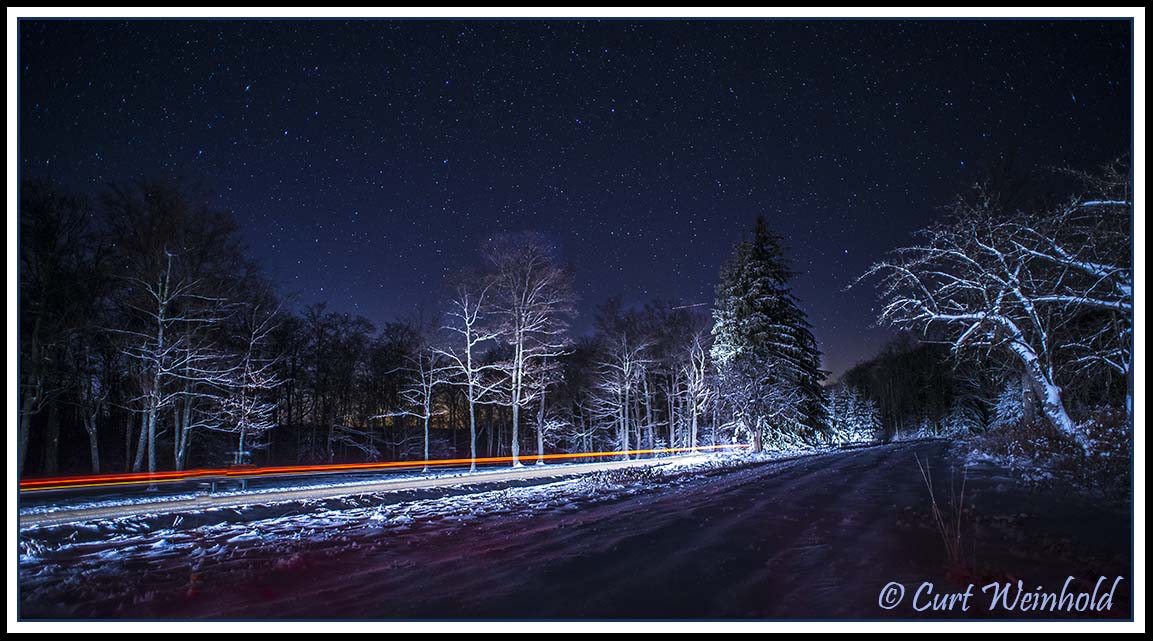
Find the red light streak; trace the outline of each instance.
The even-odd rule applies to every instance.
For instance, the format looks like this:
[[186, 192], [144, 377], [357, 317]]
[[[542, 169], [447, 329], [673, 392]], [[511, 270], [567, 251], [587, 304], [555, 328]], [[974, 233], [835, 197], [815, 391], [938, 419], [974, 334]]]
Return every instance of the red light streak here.
[[[451, 466], [474, 463], [471, 458], [380, 462], [370, 463], [206, 469], [178, 471], [130, 473], [30, 479], [20, 482], [20, 491], [40, 491], [64, 489], [184, 482], [198, 479], [251, 478], [313, 474], [372, 471], [377, 470]], [[538, 457], [521, 457], [523, 461], [539, 458], [546, 460], [568, 460], [586, 458], [603, 458], [615, 456], [693, 452], [694, 448], [675, 448], [548, 454]], [[694, 449], [698, 452], [748, 448], [745, 444], [702, 446]], [[512, 456], [476, 458], [475, 463], [481, 465], [512, 462]]]

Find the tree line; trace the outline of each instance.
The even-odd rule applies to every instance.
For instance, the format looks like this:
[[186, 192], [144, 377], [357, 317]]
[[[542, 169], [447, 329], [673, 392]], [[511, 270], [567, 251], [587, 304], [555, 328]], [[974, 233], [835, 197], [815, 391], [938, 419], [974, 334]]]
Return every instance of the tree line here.
[[[778, 426], [785, 419], [807, 434], [820, 432], [815, 344], [790, 293], [780, 240], [759, 223], [753, 239], [740, 243], [723, 280], [733, 286], [721, 295], [728, 319], [763, 313], [769, 335], [795, 322], [803, 345], [775, 345], [760, 333], [748, 359], [716, 344], [709, 311], [664, 300], [628, 308], [618, 296], [595, 308], [592, 335], [574, 336], [570, 328], [578, 309], [572, 276], [544, 236], [532, 232], [496, 235], [483, 243], [470, 267], [446, 281], [443, 310], [376, 325], [363, 317], [331, 311], [322, 303], [299, 307], [287, 300], [244, 252], [233, 217], [209, 207], [173, 181], [147, 180], [110, 187], [93, 199], [70, 193], [49, 182], [23, 183], [20, 198], [19, 474], [53, 475], [60, 472], [151, 471], [240, 463], [281, 464], [456, 458], [511, 457], [512, 464], [541, 462], [544, 452], [634, 451], [711, 445], [795, 431]], [[812, 407], [772, 422], [754, 417], [749, 400], [761, 389], [788, 396], [782, 377], [741, 378], [756, 363], [781, 371], [801, 364], [809, 394], [773, 400], [775, 412], [806, 397]], [[751, 268], [777, 270], [773, 292], [752, 292], [737, 282]], [[739, 408], [726, 401], [728, 388], [744, 392]], [[746, 338], [721, 328], [724, 346]], [[796, 347], [810, 352], [807, 360], [794, 358]], [[717, 369], [717, 358], [735, 365]]]
[[[795, 294], [784, 240], [759, 219], [721, 268], [712, 310], [665, 300], [627, 307], [619, 297], [581, 311], [570, 271], [544, 236], [530, 232], [495, 235], [479, 245], [468, 267], [445, 281], [440, 309], [379, 324], [316, 304], [302, 306], [282, 295], [244, 251], [234, 219], [171, 181], [147, 180], [114, 186], [89, 199], [43, 181], [20, 185], [18, 470], [21, 476], [110, 471], [152, 471], [239, 463], [290, 464], [464, 458], [508, 457], [513, 465], [542, 462], [545, 452], [645, 451], [743, 442], [756, 449], [988, 431], [999, 426], [1048, 424], [1058, 437], [1092, 450], [1102, 410], [1132, 419], [1132, 203], [1130, 170], [1120, 161], [1094, 174], [1078, 174], [1072, 195], [1023, 197], [1004, 182], [989, 181], [952, 205], [943, 221], [923, 231], [919, 243], [894, 251], [862, 277], [879, 285], [882, 321], [903, 331], [876, 357], [828, 385], [813, 330]], [[578, 337], [571, 329], [578, 312], [592, 315], [593, 332]]]

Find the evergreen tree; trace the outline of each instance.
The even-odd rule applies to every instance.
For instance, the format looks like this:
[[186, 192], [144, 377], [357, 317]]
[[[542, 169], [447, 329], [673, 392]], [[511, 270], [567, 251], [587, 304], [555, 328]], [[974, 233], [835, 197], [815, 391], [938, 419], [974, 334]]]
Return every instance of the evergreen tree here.
[[761, 451], [765, 437], [778, 442], [811, 441], [827, 429], [826, 409], [820, 384], [825, 374], [820, 368], [820, 354], [806, 317], [788, 283], [794, 275], [785, 258], [781, 238], [768, 230], [763, 218], [758, 218], [752, 239], [739, 242], [731, 259], [722, 270], [714, 314], [714, 343], [711, 353], [719, 374], [722, 395], [732, 408], [736, 419], [751, 437], [755, 451]]

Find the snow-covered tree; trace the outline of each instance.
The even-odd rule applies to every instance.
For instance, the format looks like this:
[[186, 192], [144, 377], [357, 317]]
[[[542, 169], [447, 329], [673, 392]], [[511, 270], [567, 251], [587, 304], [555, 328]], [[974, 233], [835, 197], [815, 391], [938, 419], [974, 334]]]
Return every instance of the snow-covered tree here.
[[820, 354], [805, 315], [791, 291], [789, 281], [793, 275], [787, 264], [780, 238], [769, 231], [763, 219], [758, 218], [752, 239], [739, 242], [732, 258], [722, 271], [714, 313], [712, 357], [719, 375], [720, 392], [750, 436], [755, 451], [761, 451], [766, 430], [772, 429], [779, 438], [812, 439], [826, 429], [821, 384], [824, 374], [820, 369]]
[[842, 383], [833, 386], [827, 391], [828, 417], [830, 429], [829, 436], [832, 442], [842, 444], [867, 443], [876, 441], [882, 428], [879, 411], [876, 402], [863, 396], [858, 390]]
[[1011, 379], [1004, 384], [995, 401], [993, 409], [993, 416], [994, 426], [1012, 426], [1022, 421], [1025, 417], [1024, 391], [1018, 379]]
[[976, 407], [962, 399], [957, 399], [951, 406], [948, 413], [941, 420], [938, 435], [945, 436], [960, 436], [982, 432], [985, 427], [981, 416]]
[[[499, 340], [510, 348], [510, 358], [503, 365], [508, 386], [507, 394], [512, 420], [511, 450], [513, 467], [520, 467], [520, 409], [534, 401], [538, 392], [543, 393], [544, 387], [529, 384], [537, 369], [542, 369], [546, 360], [561, 356], [568, 344], [567, 336], [568, 321], [573, 313], [573, 297], [570, 274], [557, 264], [551, 248], [542, 235], [533, 233], [497, 236], [487, 243], [483, 252], [491, 274], [490, 297], [493, 319], [498, 322]], [[538, 447], [544, 443], [538, 436]]]
[[[1088, 440], [1069, 415], [1062, 390], [1062, 375], [1075, 363], [1102, 363], [1131, 379], [1132, 260], [1127, 244], [1131, 206], [1125, 179], [1115, 178], [1104, 193], [1074, 198], [1062, 206], [1038, 212], [1002, 211], [995, 194], [979, 187], [973, 199], [957, 199], [949, 220], [921, 232], [921, 244], [896, 250], [890, 258], [874, 265], [864, 276], [879, 278], [884, 305], [879, 318], [888, 324], [922, 331], [928, 337], [948, 343], [954, 350], [975, 349], [1011, 354], [1027, 379], [1045, 417], [1059, 430], [1088, 448]], [[1082, 323], [1071, 333], [1074, 319]]]
[[1131, 418], [1133, 391], [1133, 336], [1132, 185], [1129, 164], [1122, 160], [1107, 165], [1095, 174], [1076, 173], [1083, 184], [1084, 193], [1038, 216], [1030, 216], [1019, 213], [1007, 221], [1011, 241], [1022, 262], [1037, 262], [1029, 267], [1039, 282], [1030, 284], [1030, 294], [1039, 310], [1069, 319], [1079, 316], [1087, 321], [1077, 334], [1062, 336], [1059, 349], [1067, 350], [1073, 366], [1093, 371], [1101, 367], [1123, 376], [1127, 389], [1125, 408]]

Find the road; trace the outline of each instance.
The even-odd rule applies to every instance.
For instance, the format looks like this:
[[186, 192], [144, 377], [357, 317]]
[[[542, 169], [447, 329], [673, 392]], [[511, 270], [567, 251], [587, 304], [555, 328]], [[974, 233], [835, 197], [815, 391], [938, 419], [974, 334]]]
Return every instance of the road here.
[[[947, 443], [923, 441], [839, 452], [698, 475], [615, 500], [589, 504], [577, 509], [547, 508], [527, 518], [498, 513], [465, 523], [431, 521], [409, 531], [371, 530], [352, 546], [279, 548], [276, 567], [246, 574], [197, 565], [191, 587], [186, 579], [159, 581], [147, 598], [67, 612], [86, 617], [248, 619], [274, 618], [431, 619], [730, 619], [990, 617], [990, 613], [916, 613], [907, 609], [881, 610], [877, 605], [879, 590], [892, 580], [912, 587], [929, 580], [941, 589], [1015, 577], [1057, 587], [1068, 574], [1091, 582], [1098, 574], [1130, 576], [1129, 512], [1058, 491], [1038, 496], [992, 470], [970, 470], [966, 491], [965, 533], [969, 560], [959, 567], [946, 562], [939, 537], [928, 518], [928, 495], [914, 458], [931, 463], [941, 489], [957, 465]], [[22, 593], [24, 616], [62, 616], [60, 607]], [[1109, 617], [1127, 617], [1131, 603], [1126, 580]], [[65, 591], [54, 596], [58, 605], [70, 598]], [[169, 559], [168, 572], [180, 565]]]
[[[381, 478], [379, 473], [371, 480], [318, 487], [294, 487], [263, 489], [258, 493], [242, 492], [215, 494], [204, 492], [190, 498], [186, 496], [157, 497], [146, 503], [121, 502], [93, 507], [67, 507], [49, 512], [30, 512], [19, 515], [20, 528], [38, 527], [121, 518], [145, 514], [154, 515], [175, 514], [198, 510], [221, 509], [240, 507], [256, 503], [295, 502], [392, 491], [417, 490], [473, 484], [490, 484], [577, 475], [599, 470], [621, 469], [652, 464], [651, 458], [624, 461], [601, 461], [584, 464], [534, 465], [496, 470], [489, 469], [466, 475], [467, 467], [456, 470], [437, 470], [438, 476], [424, 477]], [[674, 461], [691, 457], [669, 457], [661, 460]], [[104, 495], [109, 499], [116, 495]]]

